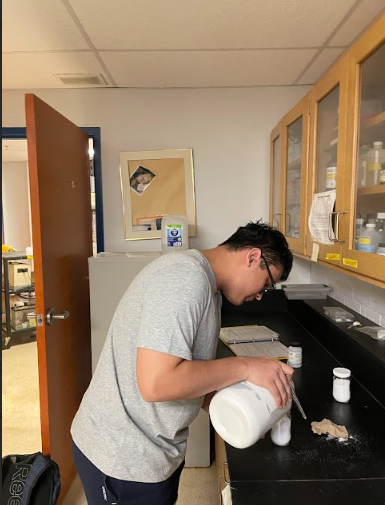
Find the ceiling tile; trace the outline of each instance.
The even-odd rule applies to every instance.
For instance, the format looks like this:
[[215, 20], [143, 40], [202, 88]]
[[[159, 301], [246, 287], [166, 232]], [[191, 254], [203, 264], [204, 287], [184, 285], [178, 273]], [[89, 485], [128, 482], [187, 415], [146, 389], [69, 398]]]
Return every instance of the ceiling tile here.
[[129, 0], [93, 0], [91, 12], [89, 3], [83, 0], [68, 0], [93, 42], [98, 49], [110, 50], [131, 49], [212, 49], [320, 47], [357, 0], [262, 0], [177, 0]]
[[322, 75], [337, 59], [341, 55], [345, 48], [328, 48], [323, 50], [313, 63], [296, 84], [314, 84]]
[[[65, 86], [52, 74], [75, 73], [102, 73], [103, 71], [98, 61], [92, 52], [63, 52], [53, 53], [21, 53], [3, 54], [2, 62], [3, 76], [3, 89], [38, 88], [69, 88]], [[104, 76], [107, 82], [109, 80]]]
[[88, 45], [60, 0], [3, 0], [2, 5], [2, 19], [3, 25], [2, 30], [3, 52], [22, 51], [67, 50], [74, 49], [89, 49]]
[[308, 49], [288, 50], [206, 51], [118, 52], [105, 52], [100, 54], [119, 87], [198, 87], [290, 85], [315, 54], [316, 50]]
[[328, 44], [330, 46], [346, 46], [351, 44], [354, 39], [382, 12], [385, 10], [385, 0], [364, 0], [357, 8]]

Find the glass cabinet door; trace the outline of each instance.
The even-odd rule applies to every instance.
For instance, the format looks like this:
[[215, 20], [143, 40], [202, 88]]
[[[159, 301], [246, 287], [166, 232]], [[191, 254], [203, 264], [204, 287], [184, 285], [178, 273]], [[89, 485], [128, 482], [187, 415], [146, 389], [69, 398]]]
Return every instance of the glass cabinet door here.
[[[308, 215], [310, 215], [311, 207], [315, 194], [335, 191], [335, 205], [330, 214], [325, 216], [316, 241], [319, 246], [318, 260], [338, 266], [341, 264], [341, 246], [347, 233], [346, 226], [346, 213], [343, 208], [344, 178], [346, 141], [347, 105], [348, 82], [347, 73], [348, 64], [347, 58], [343, 57], [320, 79], [311, 92], [311, 127], [309, 165], [309, 180]], [[306, 254], [310, 257], [315, 249], [312, 235], [308, 228], [306, 246]]]
[[346, 194], [344, 198], [344, 207], [349, 213], [349, 235], [343, 247], [342, 266], [346, 269], [376, 280], [383, 286], [385, 282], [385, 16], [382, 16], [372, 27], [351, 49], [349, 55], [349, 88], [348, 103], [351, 118], [347, 129]]
[[336, 188], [337, 174], [337, 159], [339, 142], [338, 141], [338, 126], [339, 96], [340, 88], [338, 84], [334, 89], [321, 100], [318, 105], [317, 130], [316, 166], [315, 189], [315, 193], [325, 192]]
[[286, 237], [300, 239], [301, 207], [301, 186], [302, 164], [302, 147], [303, 125], [303, 118], [301, 117], [287, 128], [286, 179], [286, 218], [285, 222], [286, 228], [285, 233]]
[[280, 126], [278, 125], [273, 131], [271, 135], [271, 178], [270, 199], [271, 203], [270, 206], [270, 222], [272, 226], [282, 230], [282, 203], [281, 190], [282, 186], [281, 153], [281, 145]]
[[354, 230], [354, 248], [359, 251], [374, 254], [385, 254], [385, 43], [360, 65], [360, 87], [358, 128], [356, 158], [355, 223]]

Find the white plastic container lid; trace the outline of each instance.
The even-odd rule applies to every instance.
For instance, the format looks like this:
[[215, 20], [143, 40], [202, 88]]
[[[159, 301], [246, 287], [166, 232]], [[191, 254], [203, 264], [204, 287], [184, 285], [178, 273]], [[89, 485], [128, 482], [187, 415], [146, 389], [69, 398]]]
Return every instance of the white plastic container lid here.
[[381, 147], [383, 146], [383, 142], [381, 141], [377, 141], [373, 143], [373, 146], [376, 147]]
[[356, 224], [364, 224], [364, 219], [362, 218], [357, 218], [356, 220]]
[[381, 213], [377, 213], [377, 219], [385, 219], [385, 212], [379, 212]]
[[366, 228], [375, 228], [376, 226], [376, 224], [374, 223], [367, 223], [366, 226]]
[[340, 367], [338, 367], [333, 369], [333, 373], [336, 377], [341, 378], [347, 378], [351, 376], [351, 372], [349, 369]]

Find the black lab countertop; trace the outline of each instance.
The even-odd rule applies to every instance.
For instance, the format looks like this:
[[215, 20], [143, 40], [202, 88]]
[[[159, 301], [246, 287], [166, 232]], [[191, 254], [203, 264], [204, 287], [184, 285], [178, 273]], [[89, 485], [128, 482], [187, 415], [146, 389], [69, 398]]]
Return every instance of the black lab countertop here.
[[[291, 312], [291, 303], [286, 300], [282, 293], [273, 293], [261, 303], [254, 302], [238, 308], [231, 306], [225, 299], [222, 311], [222, 326], [256, 324], [265, 325], [279, 333], [281, 342], [286, 345], [295, 340], [300, 341], [303, 349], [303, 366], [295, 371], [294, 378], [297, 393], [308, 418], [304, 420], [294, 404], [292, 410], [292, 438], [288, 447], [280, 447], [273, 444], [269, 435], [248, 449], [236, 449], [226, 444], [227, 459], [232, 491], [233, 505], [274, 504], [281, 500], [286, 504], [303, 503], [335, 505], [351, 504], [372, 505], [385, 505], [385, 407], [357, 377], [362, 375], [350, 353], [343, 354], [345, 360], [337, 359], [333, 350], [333, 331], [339, 355], [342, 351], [339, 330], [325, 323], [328, 336], [327, 346], [318, 333], [318, 340], [309, 329], [309, 319], [315, 328], [322, 328], [325, 319], [319, 306], [312, 300], [313, 307], [295, 303]], [[352, 396], [349, 403], [343, 404], [334, 400], [332, 394], [332, 369], [337, 366], [346, 366], [352, 370], [351, 392]], [[325, 417], [338, 424], [346, 426], [349, 433], [348, 441], [340, 441], [317, 435], [311, 431], [310, 421], [320, 421]], [[385, 366], [380, 368], [377, 352], [381, 352], [381, 346], [374, 349], [373, 362], [377, 366], [376, 373], [382, 370], [383, 386], [385, 383]], [[231, 351], [220, 341], [216, 357], [221, 358], [232, 355]], [[371, 353], [364, 354], [357, 348], [364, 369], [370, 368]], [[315, 312], [303, 325], [300, 316], [308, 309]], [[343, 347], [349, 346], [349, 342], [344, 340]]]

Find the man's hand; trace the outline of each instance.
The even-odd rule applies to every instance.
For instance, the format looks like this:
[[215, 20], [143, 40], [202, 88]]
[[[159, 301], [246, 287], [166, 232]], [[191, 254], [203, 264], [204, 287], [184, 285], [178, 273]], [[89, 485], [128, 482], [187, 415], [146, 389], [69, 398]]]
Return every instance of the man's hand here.
[[289, 383], [294, 372], [293, 368], [286, 364], [274, 359], [261, 357], [263, 358], [247, 358], [248, 374], [247, 381], [265, 388], [269, 390], [279, 408], [284, 408], [287, 402], [292, 399]]

